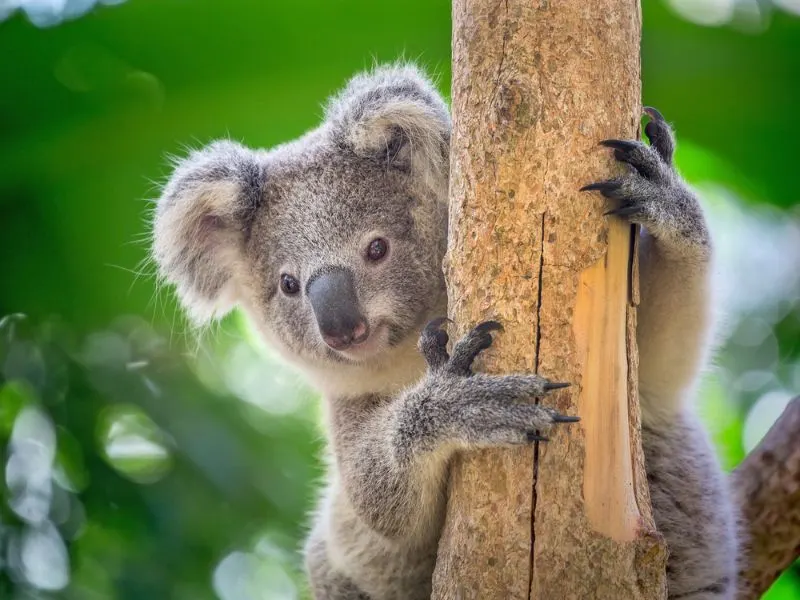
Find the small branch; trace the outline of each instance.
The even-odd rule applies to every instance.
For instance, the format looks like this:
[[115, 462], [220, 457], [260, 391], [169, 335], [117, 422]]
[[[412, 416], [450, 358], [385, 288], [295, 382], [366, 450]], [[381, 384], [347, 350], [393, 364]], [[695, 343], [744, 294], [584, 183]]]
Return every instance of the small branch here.
[[746, 541], [742, 567], [739, 576], [739, 600], [757, 600], [792, 562], [800, 556], [800, 396], [792, 401], [761, 442], [736, 469], [732, 476], [732, 485], [739, 504]]

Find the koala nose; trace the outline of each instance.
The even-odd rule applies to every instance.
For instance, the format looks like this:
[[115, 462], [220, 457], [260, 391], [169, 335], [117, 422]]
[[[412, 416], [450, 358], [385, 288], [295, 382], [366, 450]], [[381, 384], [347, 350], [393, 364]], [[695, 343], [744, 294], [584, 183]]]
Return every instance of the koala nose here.
[[321, 270], [310, 278], [306, 288], [306, 294], [312, 305], [321, 335], [326, 344], [336, 350], [342, 350], [366, 340], [369, 335], [369, 328], [366, 320], [361, 313], [354, 285], [352, 272], [343, 268], [328, 268]]

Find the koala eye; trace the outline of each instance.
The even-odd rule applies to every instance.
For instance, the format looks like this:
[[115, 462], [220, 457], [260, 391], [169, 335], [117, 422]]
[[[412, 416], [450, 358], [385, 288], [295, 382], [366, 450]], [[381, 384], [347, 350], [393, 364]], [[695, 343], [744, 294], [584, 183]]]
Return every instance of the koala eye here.
[[280, 286], [282, 291], [287, 295], [293, 295], [297, 294], [300, 290], [300, 282], [294, 277], [290, 275], [286, 274], [282, 274], [280, 280]]
[[377, 238], [371, 241], [367, 249], [367, 258], [371, 261], [379, 261], [385, 256], [388, 251], [388, 241], [382, 238]]

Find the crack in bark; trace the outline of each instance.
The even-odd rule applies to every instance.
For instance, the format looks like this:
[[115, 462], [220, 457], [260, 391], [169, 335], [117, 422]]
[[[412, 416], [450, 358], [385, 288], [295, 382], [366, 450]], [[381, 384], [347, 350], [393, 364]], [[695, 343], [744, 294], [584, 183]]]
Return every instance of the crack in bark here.
[[[531, 600], [532, 583], [534, 574], [535, 526], [535, 512], [537, 500], [537, 487], [539, 459], [539, 442], [534, 442], [533, 469], [533, 486], [531, 500], [531, 534], [529, 568], [529, 579], [527, 589], [527, 599]], [[540, 255], [538, 277], [538, 288], [535, 351], [534, 367], [535, 373], [539, 373], [539, 365], [541, 334], [541, 322], [542, 292], [544, 257], [545, 224], [546, 212], [541, 215], [540, 244]], [[539, 403], [538, 397], [534, 402]]]

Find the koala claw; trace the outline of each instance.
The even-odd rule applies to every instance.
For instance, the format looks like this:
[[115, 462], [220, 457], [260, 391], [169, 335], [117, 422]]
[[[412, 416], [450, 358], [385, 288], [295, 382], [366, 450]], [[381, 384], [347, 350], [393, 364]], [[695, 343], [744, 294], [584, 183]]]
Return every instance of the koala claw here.
[[549, 441], [549, 437], [539, 435], [534, 431], [527, 431], [526, 434], [526, 438], [528, 442], [537, 442], [535, 441], [544, 442]]
[[[620, 178], [592, 183], [583, 187], [579, 191], [599, 191], [605, 198], [620, 200], [625, 200], [628, 196], [628, 192], [625, 186], [625, 181]], [[630, 200], [624, 202], [618, 206], [603, 213], [606, 216], [632, 217], [638, 215], [643, 212], [643, 208], [642, 204], [634, 200]]]
[[432, 320], [424, 327], [418, 343], [418, 348], [423, 355], [430, 368], [435, 369], [440, 369], [449, 361], [450, 357], [447, 351], [447, 344], [449, 340], [448, 333], [441, 328], [446, 322], [451, 322], [449, 318], [445, 317], [440, 317]]
[[556, 389], [562, 389], [570, 386], [570, 383], [562, 382], [549, 382], [544, 384], [544, 391], [548, 391]]
[[609, 210], [604, 213], [604, 216], [631, 217], [643, 212], [642, 206], [633, 202], [629, 202], [621, 205], [614, 209]]
[[644, 107], [644, 111], [651, 119], [645, 128], [645, 133], [651, 143], [651, 147], [655, 149], [666, 164], [671, 166], [673, 157], [675, 145], [673, 132], [663, 116], [658, 110], [652, 107]]
[[471, 368], [475, 359], [482, 351], [489, 348], [494, 341], [491, 332], [502, 330], [502, 325], [496, 321], [486, 321], [477, 325], [455, 344], [452, 355], [446, 367], [451, 374], [468, 377], [474, 375]]
[[492, 320], [488, 320], [477, 325], [474, 329], [484, 332], [499, 331], [505, 330], [500, 322]]
[[655, 121], [665, 122], [665, 119], [660, 111], [653, 107], [645, 106], [642, 111]]
[[441, 326], [445, 323], [452, 323], [452, 320], [445, 316], [441, 316], [443, 317], [438, 317], [432, 320], [426, 325], [425, 329], [427, 332], [440, 331]]
[[632, 141], [623, 140], [615, 139], [606, 139], [608, 140], [603, 140], [598, 144], [605, 147], [613, 148], [622, 151], [629, 152], [634, 150], [638, 147], [638, 142]]
[[435, 339], [436, 345], [446, 353], [446, 346], [449, 340], [448, 333], [441, 327], [446, 323], [453, 323], [448, 317], [438, 317], [429, 322], [426, 326], [423, 332], [423, 337], [432, 337]]
[[480, 352], [490, 347], [493, 341], [492, 332], [502, 330], [502, 325], [496, 321], [488, 321], [478, 324], [460, 340], [454, 345], [452, 357], [448, 354], [446, 347], [450, 337], [441, 327], [447, 322], [452, 322], [447, 317], [440, 317], [429, 322], [423, 330], [418, 345], [429, 366], [433, 370], [439, 370], [445, 368], [449, 373], [468, 377], [472, 375], [471, 367], [474, 360]]
[[614, 180], [601, 181], [582, 186], [579, 191], [583, 192], [588, 191], [598, 191], [607, 197], [611, 197], [622, 185], [622, 180], [612, 179]]
[[578, 422], [581, 420], [579, 416], [573, 416], [558, 414], [553, 415], [553, 422], [558, 423], [565, 423]]

